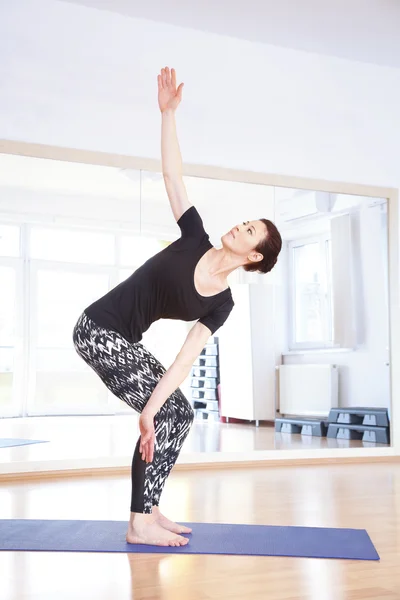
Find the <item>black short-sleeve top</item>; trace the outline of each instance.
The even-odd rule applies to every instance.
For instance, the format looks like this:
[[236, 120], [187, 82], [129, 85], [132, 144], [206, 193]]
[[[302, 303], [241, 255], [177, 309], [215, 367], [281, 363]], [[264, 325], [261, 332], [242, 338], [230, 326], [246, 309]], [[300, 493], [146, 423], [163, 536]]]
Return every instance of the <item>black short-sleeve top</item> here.
[[85, 309], [86, 314], [101, 327], [113, 329], [132, 343], [139, 342], [143, 334], [153, 322], [163, 318], [190, 321], [199, 320], [214, 334], [226, 321], [234, 305], [230, 287], [212, 296], [202, 296], [197, 292], [194, 281], [194, 274], [196, 266], [202, 256], [213, 247], [205, 230], [200, 216], [195, 207], [191, 205], [177, 222], [181, 232], [181, 237], [149, 259], [128, 278]]

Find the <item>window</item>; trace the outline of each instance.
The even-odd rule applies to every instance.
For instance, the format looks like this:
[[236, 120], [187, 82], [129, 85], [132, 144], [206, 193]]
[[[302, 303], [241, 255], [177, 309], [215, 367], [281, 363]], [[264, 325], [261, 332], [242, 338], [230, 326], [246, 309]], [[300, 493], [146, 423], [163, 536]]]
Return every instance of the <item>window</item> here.
[[167, 244], [155, 238], [153, 238], [129, 235], [121, 235], [120, 254], [120, 260], [122, 265], [127, 266], [138, 267], [155, 254], [162, 250]]
[[289, 349], [294, 350], [304, 348], [325, 348], [333, 345], [333, 311], [332, 278], [331, 243], [328, 234], [317, 238], [290, 242], [289, 248], [290, 300], [290, 324]]
[[9, 257], [15, 257], [19, 256], [20, 233], [20, 229], [19, 225], [12, 225], [0, 224], [0, 256]]
[[16, 312], [17, 288], [17, 275], [15, 267], [0, 266], [0, 290], [2, 290], [0, 297], [0, 415], [4, 415], [9, 411], [12, 401], [13, 388], [15, 375], [14, 370], [15, 347], [16, 341], [16, 326], [17, 316]]
[[85, 267], [63, 266], [56, 263], [43, 264], [33, 262], [31, 266], [30, 328], [31, 386], [27, 408], [29, 414], [66, 414], [88, 412], [95, 414], [110, 412], [108, 393], [81, 363], [72, 346], [72, 330], [83, 308], [108, 291], [110, 275], [105, 269], [99, 270], [92, 266]]
[[84, 231], [69, 229], [64, 229], [59, 227], [49, 228], [36, 226], [32, 228], [31, 235], [30, 255], [32, 259], [50, 260], [64, 262], [99, 265], [112, 265], [115, 261], [114, 251], [115, 239], [113, 234], [93, 231]]
[[[0, 416], [55, 414], [109, 414], [129, 412], [129, 407], [115, 397], [76, 353], [72, 343], [72, 329], [83, 309], [133, 273], [142, 263], [170, 244], [155, 237], [107, 229], [103, 230], [70, 226], [35, 224], [0, 224], [0, 296]], [[175, 321], [167, 324], [169, 329], [156, 328], [148, 337], [162, 358], [170, 359], [171, 345], [168, 341], [172, 331], [182, 339], [181, 325]]]

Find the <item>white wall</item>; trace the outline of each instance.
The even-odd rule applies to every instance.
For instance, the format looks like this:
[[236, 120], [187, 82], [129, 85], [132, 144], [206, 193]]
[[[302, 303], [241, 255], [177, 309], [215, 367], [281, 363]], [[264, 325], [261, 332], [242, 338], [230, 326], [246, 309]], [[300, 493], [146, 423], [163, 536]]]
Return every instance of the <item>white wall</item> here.
[[348, 352], [285, 354], [283, 364], [327, 363], [339, 365], [339, 406], [373, 406], [390, 408], [389, 355], [389, 338], [386, 272], [385, 273], [381, 206], [375, 206], [361, 211], [355, 215], [353, 253], [355, 272], [355, 297], [357, 321], [357, 350]]
[[400, 70], [359, 63], [184, 29], [51, 0], [20, 0], [0, 4], [0, 50], [2, 58], [0, 69], [0, 137], [4, 138], [158, 158], [160, 154], [158, 109], [156, 99], [156, 73], [165, 64], [174, 65], [185, 82], [184, 101], [179, 113], [179, 131], [184, 161], [287, 174], [399, 187], [398, 159], [400, 147]]

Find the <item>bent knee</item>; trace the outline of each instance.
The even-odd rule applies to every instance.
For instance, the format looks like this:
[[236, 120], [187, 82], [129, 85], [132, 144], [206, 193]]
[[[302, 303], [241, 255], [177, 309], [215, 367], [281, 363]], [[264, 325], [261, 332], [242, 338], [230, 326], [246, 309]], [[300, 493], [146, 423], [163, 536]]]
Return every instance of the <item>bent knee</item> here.
[[193, 423], [194, 417], [194, 411], [190, 403], [187, 399], [183, 394], [184, 393], [180, 393], [179, 396], [178, 405], [180, 408], [181, 416], [189, 425]]
[[187, 408], [188, 412], [188, 420], [190, 424], [192, 424], [194, 420], [194, 412], [193, 408], [187, 400], [186, 399], [188, 406]]

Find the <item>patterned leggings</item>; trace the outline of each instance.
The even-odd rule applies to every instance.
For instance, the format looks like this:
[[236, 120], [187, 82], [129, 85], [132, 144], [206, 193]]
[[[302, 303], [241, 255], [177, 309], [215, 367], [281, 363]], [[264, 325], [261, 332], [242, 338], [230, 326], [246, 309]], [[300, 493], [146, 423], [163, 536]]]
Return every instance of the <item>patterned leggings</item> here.
[[[155, 387], [165, 372], [164, 368], [150, 352], [140, 343], [132, 344], [115, 331], [103, 328], [94, 323], [84, 312], [77, 321], [73, 331], [73, 341], [76, 351], [99, 376], [111, 392], [139, 413], [143, 410]], [[155, 432], [154, 457], [152, 463], [146, 464], [139, 453], [140, 436], [136, 445], [132, 462], [132, 481], [131, 512], [151, 514], [153, 506], [158, 506], [163, 487], [168, 476], [178, 457], [179, 453], [188, 433], [194, 417], [192, 408], [179, 387], [166, 401], [154, 418]]]

